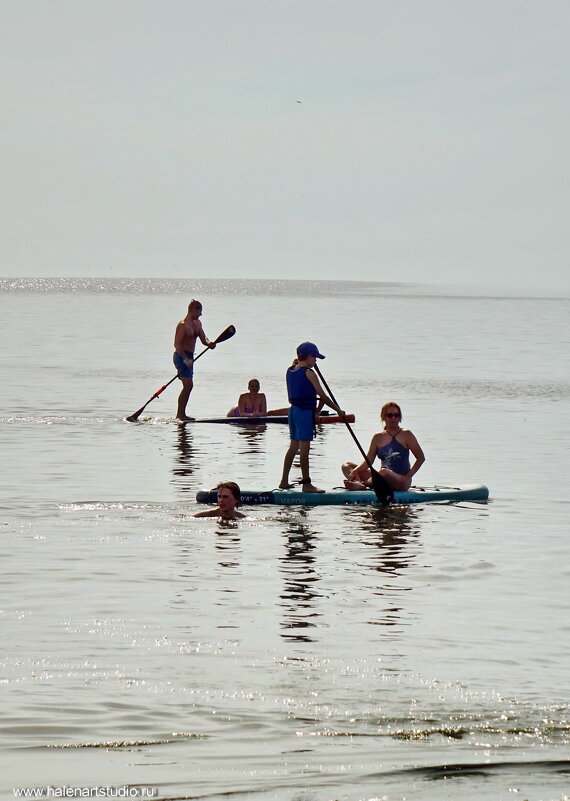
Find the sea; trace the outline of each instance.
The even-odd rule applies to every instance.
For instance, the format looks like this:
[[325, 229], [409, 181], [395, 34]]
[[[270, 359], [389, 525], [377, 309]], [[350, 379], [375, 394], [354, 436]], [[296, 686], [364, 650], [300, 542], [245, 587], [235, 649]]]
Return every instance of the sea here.
[[[3, 468], [1, 492], [0, 798], [94, 797], [263, 801], [563, 801], [570, 798], [570, 374], [570, 299], [445, 286], [343, 281], [108, 279], [0, 278], [1, 375], [0, 434]], [[424, 486], [485, 483], [490, 501], [379, 507], [243, 507], [246, 517], [236, 522], [197, 518], [196, 492], [228, 479], [247, 489], [275, 489], [289, 442], [287, 425], [178, 424], [175, 418], [178, 381], [167, 387], [133, 423], [129, 417], [176, 374], [172, 361], [174, 329], [193, 297], [203, 302], [203, 327], [212, 340], [232, 324], [236, 335], [199, 358], [188, 412], [198, 418], [223, 416], [256, 376], [271, 408], [287, 406], [284, 376], [300, 341], [313, 340], [326, 357], [320, 370], [340, 405], [357, 418], [352, 430], [365, 449], [380, 427], [379, 409], [387, 401], [396, 401], [427, 455], [414, 483]], [[323, 489], [342, 485], [341, 462], [361, 457], [344, 424], [320, 426], [311, 451], [312, 480]]]

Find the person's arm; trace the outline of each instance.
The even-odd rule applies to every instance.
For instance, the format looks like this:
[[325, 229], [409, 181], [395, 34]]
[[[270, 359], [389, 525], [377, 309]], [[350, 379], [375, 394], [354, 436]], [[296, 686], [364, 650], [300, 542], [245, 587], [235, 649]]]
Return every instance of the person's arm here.
[[307, 369], [305, 374], [307, 378], [314, 387], [319, 397], [323, 403], [329, 406], [336, 411], [342, 417], [346, 416], [345, 411], [340, 408], [333, 400], [328, 397], [322, 388], [316, 374], [311, 369]]
[[415, 436], [411, 431], [407, 431], [405, 438], [405, 446], [408, 447], [411, 452], [415, 457], [415, 461], [406, 475], [406, 479], [411, 479], [419, 470], [425, 461], [425, 455]]
[[197, 322], [199, 327], [198, 332], [198, 336], [201, 342], [206, 346], [212, 349], [216, 348], [216, 343], [209, 340], [206, 336], [200, 321]]

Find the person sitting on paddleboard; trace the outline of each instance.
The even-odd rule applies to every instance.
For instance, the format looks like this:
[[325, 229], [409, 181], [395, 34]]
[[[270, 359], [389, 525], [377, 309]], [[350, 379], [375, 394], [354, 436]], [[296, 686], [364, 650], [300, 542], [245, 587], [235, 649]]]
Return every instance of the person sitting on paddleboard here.
[[317, 358], [325, 359], [313, 342], [303, 342], [297, 349], [297, 358], [285, 374], [290, 405], [288, 413], [290, 436], [290, 445], [284, 459], [283, 472], [279, 488], [284, 489], [293, 488], [289, 481], [289, 475], [295, 455], [299, 452], [302, 478], [301, 480], [303, 492], [324, 492], [312, 484], [309, 469], [309, 457], [310, 443], [314, 437], [315, 427], [315, 415], [317, 407], [317, 397], [344, 418], [345, 413], [324, 393], [317, 376], [311, 368], [315, 366]]
[[177, 419], [184, 421], [195, 419], [186, 415], [186, 408], [193, 386], [193, 365], [195, 344], [197, 337], [206, 346], [212, 349], [216, 348], [216, 343], [209, 340], [206, 336], [199, 318], [202, 314], [202, 305], [198, 300], [192, 299], [188, 307], [188, 312], [185, 318], [178, 323], [175, 332], [173, 361], [178, 373], [178, 377], [182, 383], [182, 390], [178, 398]]
[[231, 408], [227, 414], [227, 417], [254, 417], [265, 416], [267, 412], [266, 394], [260, 392], [260, 383], [258, 379], [252, 378], [248, 383], [248, 392], [244, 393], [239, 396], [238, 405]]
[[[377, 457], [381, 460], [382, 466], [379, 473], [394, 490], [409, 490], [412, 479], [425, 461], [425, 455], [416, 438], [410, 430], [401, 428], [402, 413], [398, 403], [388, 402], [382, 407], [380, 417], [384, 424], [384, 430], [375, 434], [372, 438], [367, 456], [370, 463]], [[362, 490], [371, 487], [371, 475], [366, 460], [357, 465], [353, 462], [348, 461], [343, 463], [341, 468], [345, 477], [344, 486], [350, 490]], [[410, 451], [415, 458], [414, 464], [410, 467]]]
[[234, 482], [222, 482], [217, 485], [218, 508], [199, 512], [192, 516], [196, 518], [211, 517], [215, 517], [227, 520], [236, 519], [245, 517], [245, 515], [238, 511], [236, 507], [240, 504], [241, 498], [241, 491], [239, 486]]

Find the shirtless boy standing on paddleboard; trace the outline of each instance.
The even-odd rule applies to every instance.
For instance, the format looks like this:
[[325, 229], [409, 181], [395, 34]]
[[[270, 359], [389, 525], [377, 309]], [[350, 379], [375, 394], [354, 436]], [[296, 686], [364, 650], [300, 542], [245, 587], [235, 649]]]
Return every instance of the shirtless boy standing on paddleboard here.
[[174, 341], [175, 352], [173, 356], [173, 361], [178, 373], [178, 377], [182, 383], [182, 390], [178, 398], [177, 419], [186, 421], [195, 419], [186, 415], [186, 408], [193, 386], [193, 366], [195, 345], [197, 337], [206, 346], [213, 349], [216, 347], [216, 343], [209, 340], [206, 336], [199, 318], [202, 314], [202, 304], [194, 299], [190, 302], [186, 317], [177, 324]]

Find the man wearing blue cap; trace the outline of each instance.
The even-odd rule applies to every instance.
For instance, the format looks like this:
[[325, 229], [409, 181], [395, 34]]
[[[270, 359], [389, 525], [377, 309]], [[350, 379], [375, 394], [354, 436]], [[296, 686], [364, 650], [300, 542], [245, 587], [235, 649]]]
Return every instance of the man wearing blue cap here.
[[313, 342], [305, 342], [297, 347], [297, 359], [287, 371], [286, 378], [289, 401], [291, 405], [288, 414], [291, 443], [284, 459], [283, 473], [279, 487], [283, 489], [293, 488], [289, 481], [289, 474], [295, 456], [299, 452], [302, 477], [301, 481], [303, 492], [324, 492], [313, 485], [310, 477], [309, 466], [309, 456], [310, 444], [315, 432], [315, 414], [317, 406], [317, 397], [344, 418], [345, 413], [324, 393], [317, 376], [311, 368], [315, 366], [317, 358], [325, 359]]

